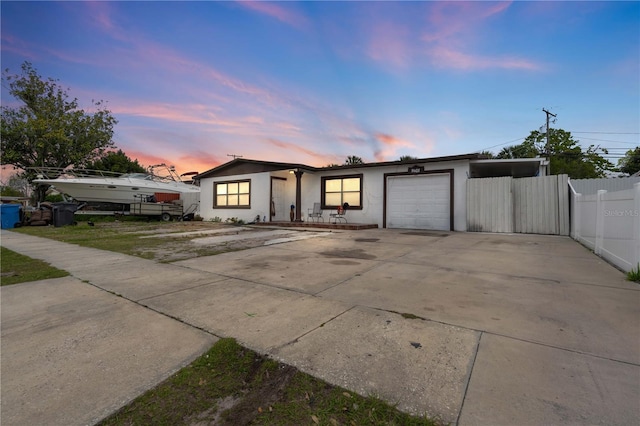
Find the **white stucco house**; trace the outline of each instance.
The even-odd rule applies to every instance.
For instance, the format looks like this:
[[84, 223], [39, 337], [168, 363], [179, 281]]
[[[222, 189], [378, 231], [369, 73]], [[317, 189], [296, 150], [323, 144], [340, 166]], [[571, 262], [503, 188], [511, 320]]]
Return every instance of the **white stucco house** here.
[[291, 206], [295, 206], [295, 221], [306, 221], [308, 211], [315, 203], [321, 202], [327, 222], [330, 212], [347, 201], [349, 223], [363, 223], [376, 224], [382, 228], [401, 228], [466, 231], [466, 183], [469, 178], [506, 176], [527, 177], [547, 174], [548, 161], [542, 158], [507, 160], [489, 160], [478, 153], [443, 157], [328, 167], [314, 167], [301, 164], [273, 162], [238, 158], [195, 176], [201, 187], [200, 214], [206, 220], [236, 218], [249, 222], [259, 218], [268, 222], [289, 221]]

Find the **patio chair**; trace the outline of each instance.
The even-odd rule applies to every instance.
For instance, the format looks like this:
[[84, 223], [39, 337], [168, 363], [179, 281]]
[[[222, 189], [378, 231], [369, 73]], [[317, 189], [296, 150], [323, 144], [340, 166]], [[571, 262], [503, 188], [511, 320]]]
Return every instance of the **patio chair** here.
[[340, 220], [344, 220], [345, 224], [347, 221], [346, 216], [349, 205], [349, 204], [345, 202], [342, 206], [338, 206], [336, 213], [331, 213], [330, 215], [330, 219], [333, 218], [333, 223], [335, 224]]
[[321, 219], [323, 223], [324, 222], [323, 215], [322, 217], [323, 212], [321, 207], [321, 203], [314, 203], [313, 209], [308, 209], [308, 216], [310, 221], [313, 221], [314, 217], [316, 222], [319, 222]]

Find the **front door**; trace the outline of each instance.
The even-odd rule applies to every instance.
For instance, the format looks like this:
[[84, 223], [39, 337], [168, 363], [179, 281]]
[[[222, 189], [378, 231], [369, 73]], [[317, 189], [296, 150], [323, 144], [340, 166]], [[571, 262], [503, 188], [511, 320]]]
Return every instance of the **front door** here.
[[286, 179], [274, 177], [271, 178], [271, 205], [270, 212], [271, 216], [270, 221], [287, 221], [289, 212], [287, 208], [285, 193], [286, 183]]

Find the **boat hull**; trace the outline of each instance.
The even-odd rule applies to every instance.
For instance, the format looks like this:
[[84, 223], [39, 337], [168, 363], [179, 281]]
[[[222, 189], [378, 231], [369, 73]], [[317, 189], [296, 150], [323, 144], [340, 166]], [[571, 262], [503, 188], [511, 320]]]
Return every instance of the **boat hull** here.
[[185, 184], [180, 182], [159, 182], [143, 180], [106, 179], [76, 178], [72, 179], [35, 179], [34, 183], [51, 185], [59, 192], [68, 195], [81, 202], [98, 202], [127, 204], [138, 201], [147, 196], [151, 196], [158, 192], [164, 193], [199, 194], [199, 187]]

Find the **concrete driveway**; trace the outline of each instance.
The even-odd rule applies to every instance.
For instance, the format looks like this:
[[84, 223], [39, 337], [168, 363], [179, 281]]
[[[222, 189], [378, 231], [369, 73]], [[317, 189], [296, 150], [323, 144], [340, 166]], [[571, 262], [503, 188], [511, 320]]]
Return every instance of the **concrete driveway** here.
[[[331, 382], [363, 394], [375, 394], [414, 414], [426, 414], [454, 424], [633, 424], [640, 416], [640, 286], [626, 281], [624, 275], [569, 238], [546, 236], [432, 232], [393, 230], [322, 232], [310, 238], [159, 266], [146, 260], [77, 247], [3, 231], [2, 245], [70, 271], [74, 277], [103, 298], [115, 298], [146, 315], [158, 315], [185, 328], [188, 351], [172, 360], [165, 349], [160, 356], [168, 365], [140, 378], [122, 401], [180, 366], [217, 337], [231, 336], [248, 346]], [[23, 296], [39, 283], [2, 288], [2, 423], [17, 424], [22, 419], [6, 401], [32, 400], [34, 390], [16, 388], [21, 372], [30, 365], [21, 359], [23, 340], [48, 345], [44, 337], [23, 324], [43, 320], [25, 313], [34, 296]], [[143, 321], [116, 322], [104, 316], [104, 327], [131, 328], [144, 335]], [[76, 376], [92, 375], [101, 366], [73, 366]], [[71, 322], [68, 310], [57, 312], [60, 324]], [[64, 341], [65, 329], [50, 318], [51, 322]], [[149, 345], [163, 339], [151, 335]], [[50, 424], [68, 423], [52, 417]], [[63, 256], [63, 250], [73, 251], [75, 256]], [[118, 338], [109, 343], [118, 347]]]

